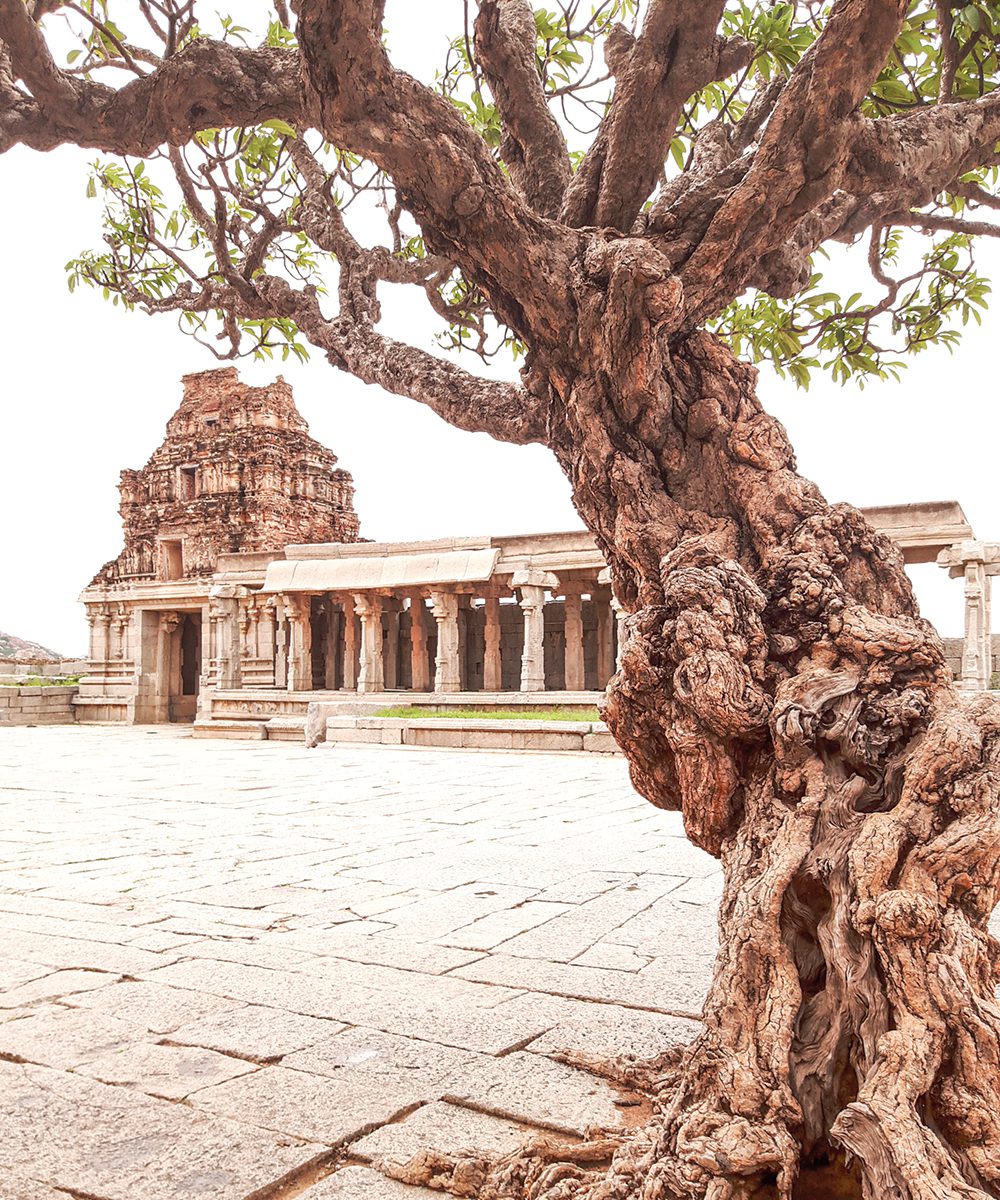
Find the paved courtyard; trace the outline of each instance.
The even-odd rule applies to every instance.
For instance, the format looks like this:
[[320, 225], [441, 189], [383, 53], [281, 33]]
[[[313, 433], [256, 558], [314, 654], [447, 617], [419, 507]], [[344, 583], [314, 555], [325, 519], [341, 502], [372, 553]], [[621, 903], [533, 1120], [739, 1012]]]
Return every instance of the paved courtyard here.
[[621, 759], [354, 746], [308, 750], [292, 744], [195, 741], [177, 727], [0, 729], [0, 1200], [287, 1200], [420, 1200], [440, 1194], [391, 1182], [376, 1167], [426, 1147], [509, 1150], [542, 1128], [572, 1135], [629, 1121], [629, 1097], [557, 1060], [558, 1050], [650, 1054], [691, 1035], [710, 972], [720, 878], [715, 862], [686, 843], [677, 815], [655, 811], [632, 791]]

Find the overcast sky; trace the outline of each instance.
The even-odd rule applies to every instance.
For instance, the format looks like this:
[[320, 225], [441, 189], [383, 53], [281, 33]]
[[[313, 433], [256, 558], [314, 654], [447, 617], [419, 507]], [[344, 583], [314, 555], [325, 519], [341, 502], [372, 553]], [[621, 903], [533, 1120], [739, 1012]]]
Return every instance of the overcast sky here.
[[[0, 369], [0, 513], [3, 553], [0, 569], [0, 629], [72, 656], [86, 650], [86, 623], [76, 597], [100, 566], [121, 548], [117, 484], [120, 469], [140, 467], [162, 440], [165, 423], [180, 402], [182, 373], [218, 366], [209, 354], [179, 333], [171, 318], [126, 314], [89, 292], [67, 293], [64, 263], [99, 240], [99, 206], [84, 199], [85, 163], [95, 155], [68, 150], [40, 156], [19, 149], [0, 157], [0, 201], [5, 218], [0, 247], [0, 317], [6, 334]], [[832, 498], [862, 505], [957, 498], [980, 538], [1000, 541], [1000, 508], [997, 497], [998, 424], [996, 390], [1000, 314], [990, 314], [954, 356], [937, 349], [920, 356], [898, 384], [872, 384], [863, 392], [818, 381], [807, 394], [763, 372], [760, 393], [767, 408], [787, 426], [802, 469]], [[452, 429], [421, 406], [360, 384], [314, 356], [309, 364], [242, 364], [243, 378], [260, 384], [284, 372], [314, 436], [333, 449], [355, 480], [363, 535], [380, 540], [578, 528], [565, 479], [546, 449], [510, 447]], [[946, 636], [961, 633], [962, 586], [932, 565], [914, 574], [924, 610]], [[426, 343], [429, 328], [408, 304], [389, 302], [393, 329]], [[418, 46], [415, 28], [401, 28], [396, 45]], [[990, 248], [981, 256], [1000, 280], [1000, 254]]]

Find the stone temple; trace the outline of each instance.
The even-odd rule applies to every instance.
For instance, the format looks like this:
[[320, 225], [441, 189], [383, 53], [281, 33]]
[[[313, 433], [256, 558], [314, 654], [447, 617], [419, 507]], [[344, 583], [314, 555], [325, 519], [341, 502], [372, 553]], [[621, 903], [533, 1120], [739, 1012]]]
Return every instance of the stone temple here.
[[[594, 705], [614, 670], [628, 630], [601, 554], [588, 532], [472, 537], [392, 544], [361, 541], [351, 478], [330, 451], [311, 438], [285, 381], [250, 388], [229, 368], [185, 376], [182, 404], [168, 423], [166, 439], [141, 471], [123, 471], [120, 486], [125, 549], [101, 569], [82, 595], [91, 629], [88, 667], [74, 702], [78, 719], [136, 723], [195, 721], [195, 733], [269, 737], [302, 730], [309, 705], [329, 702], [333, 711], [357, 711], [358, 702], [442, 704], [460, 699], [516, 707], [542, 703]], [[991, 575], [1000, 571], [1000, 547], [978, 542], [957, 502], [889, 506], [865, 511], [870, 522], [894, 539], [908, 563], [936, 562], [965, 580], [966, 638], [953, 647], [955, 674], [970, 691], [989, 687], [993, 668], [990, 616]]]
[[337, 457], [308, 435], [308, 426], [295, 407], [290, 386], [281, 378], [266, 388], [253, 388], [240, 383], [235, 367], [185, 376], [182, 404], [168, 423], [165, 440], [141, 470], [123, 470], [119, 487], [125, 545], [118, 557], [105, 565], [94, 579], [94, 585], [155, 578], [178, 579], [212, 575], [222, 553], [280, 551], [287, 542], [357, 541], [359, 522], [354, 510], [352, 476], [336, 467]]

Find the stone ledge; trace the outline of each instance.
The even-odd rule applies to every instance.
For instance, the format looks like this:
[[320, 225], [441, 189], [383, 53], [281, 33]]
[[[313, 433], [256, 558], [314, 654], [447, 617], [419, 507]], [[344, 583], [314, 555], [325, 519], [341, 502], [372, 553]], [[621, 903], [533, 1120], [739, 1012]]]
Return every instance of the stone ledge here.
[[551, 751], [585, 751], [597, 753], [615, 753], [617, 748], [605, 725], [600, 722], [549, 721], [442, 718], [391, 718], [332, 716], [326, 721], [326, 741], [333, 743], [364, 743], [476, 749], [497, 749]]
[[[305, 729], [305, 717], [273, 717], [265, 722], [264, 726], [267, 740], [302, 743]], [[229, 723], [245, 725], [246, 721], [234, 721]], [[219, 722], [211, 721], [213, 725]]]
[[196, 719], [192, 728], [192, 737], [197, 738], [216, 738], [234, 740], [265, 741], [268, 737], [267, 722], [247, 720], [232, 721], [215, 719], [205, 721]]

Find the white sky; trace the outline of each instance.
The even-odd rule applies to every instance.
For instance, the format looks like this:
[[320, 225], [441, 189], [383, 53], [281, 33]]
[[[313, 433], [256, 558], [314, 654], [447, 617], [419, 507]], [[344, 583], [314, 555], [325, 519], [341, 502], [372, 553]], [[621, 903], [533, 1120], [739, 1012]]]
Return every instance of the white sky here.
[[[68, 149], [41, 156], [19, 149], [0, 157], [0, 321], [6, 334], [0, 365], [0, 630], [41, 643], [69, 656], [85, 652], [86, 624], [76, 597], [103, 562], [117, 554], [121, 544], [116, 485], [121, 468], [140, 468], [163, 438], [164, 424], [180, 402], [180, 375], [217, 365], [209, 354], [179, 333], [171, 318], [124, 314], [90, 291], [67, 293], [65, 261], [99, 242], [99, 205], [84, 199], [85, 163], [95, 156]], [[1000, 541], [996, 462], [1000, 449], [996, 390], [1000, 312], [969, 333], [957, 354], [935, 349], [920, 356], [898, 384], [870, 384], [864, 392], [818, 380], [807, 394], [765, 372], [759, 390], [765, 404], [787, 426], [803, 472], [816, 481], [830, 498], [860, 505], [957, 498], [980, 538]], [[421, 406], [359, 383], [314, 356], [308, 365], [241, 363], [243, 378], [260, 383], [284, 372], [314, 436], [332, 448], [355, 479], [363, 535], [380, 540], [578, 528], [565, 479], [546, 449], [510, 447], [452, 429]], [[961, 633], [961, 585], [932, 565], [914, 573], [924, 611], [946, 636]], [[415, 54], [440, 33], [417, 25], [417, 8], [396, 2], [389, 7], [408, 16], [393, 41]], [[408, 303], [389, 307], [394, 332], [426, 341], [428, 326]], [[1000, 287], [1000, 253], [988, 246], [980, 255]]]

